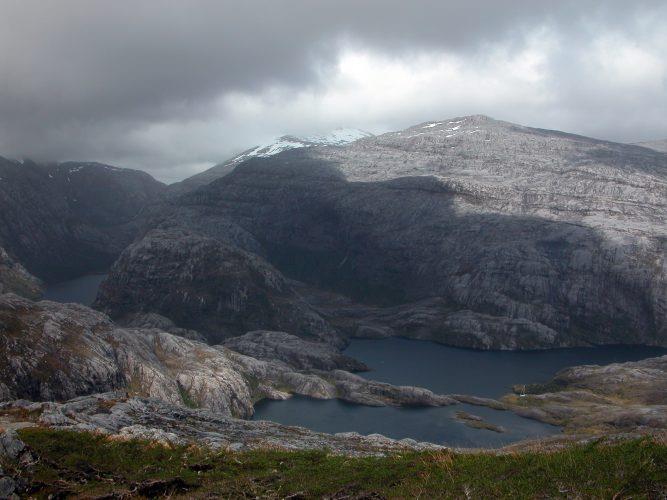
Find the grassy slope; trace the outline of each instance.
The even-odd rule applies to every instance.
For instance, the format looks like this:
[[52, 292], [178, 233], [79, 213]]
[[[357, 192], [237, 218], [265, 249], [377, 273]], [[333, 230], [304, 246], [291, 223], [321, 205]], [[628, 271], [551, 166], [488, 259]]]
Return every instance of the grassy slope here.
[[241, 453], [213, 452], [197, 448], [169, 448], [141, 441], [112, 441], [98, 435], [33, 428], [20, 430], [21, 437], [40, 458], [31, 479], [38, 497], [56, 493], [86, 496], [114, 492], [119, 494], [132, 493], [151, 497], [166, 494], [189, 497], [204, 497], [213, 492], [225, 497], [314, 498], [330, 495], [334, 498], [376, 498], [389, 497], [412, 498], [468, 497], [477, 498], [504, 497], [519, 498], [552, 497], [655, 497], [667, 494], [667, 446], [647, 439], [630, 441], [612, 445], [593, 444], [573, 447], [552, 453], [483, 454], [456, 454], [449, 452], [412, 453], [381, 458], [354, 458], [328, 455], [322, 452], [257, 451]]

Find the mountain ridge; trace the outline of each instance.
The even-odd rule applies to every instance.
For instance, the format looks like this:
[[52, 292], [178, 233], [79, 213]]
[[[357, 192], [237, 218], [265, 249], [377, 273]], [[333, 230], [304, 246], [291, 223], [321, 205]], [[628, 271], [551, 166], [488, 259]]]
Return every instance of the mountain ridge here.
[[119, 168], [95, 162], [36, 163], [30, 160], [17, 161], [0, 158], [0, 243], [11, 256], [33, 274], [46, 281], [56, 281], [73, 277], [92, 271], [104, 270], [137, 233], [139, 226], [135, 219], [144, 207], [159, 197], [166, 187], [144, 171]]
[[340, 146], [357, 140], [374, 136], [369, 132], [358, 129], [337, 128], [328, 134], [302, 137], [293, 135], [283, 135], [267, 143], [252, 147], [225, 161], [179, 182], [168, 185], [168, 192], [172, 195], [179, 195], [207, 184], [231, 172], [238, 164], [251, 158], [272, 156], [281, 152], [293, 149], [326, 145]]
[[[667, 156], [642, 147], [518, 125], [475, 115], [431, 122], [338, 146], [299, 148], [241, 162], [230, 174], [163, 204], [149, 226], [184, 227], [259, 255], [287, 277], [311, 286], [313, 301], [319, 293], [338, 292], [353, 302], [341, 308], [339, 300], [321, 307], [320, 313], [348, 335], [402, 335], [469, 347], [501, 349], [539, 348], [612, 343], [665, 344], [667, 318], [666, 271], [664, 261], [667, 230]], [[159, 301], [160, 291], [149, 287], [141, 291], [148, 295]]]

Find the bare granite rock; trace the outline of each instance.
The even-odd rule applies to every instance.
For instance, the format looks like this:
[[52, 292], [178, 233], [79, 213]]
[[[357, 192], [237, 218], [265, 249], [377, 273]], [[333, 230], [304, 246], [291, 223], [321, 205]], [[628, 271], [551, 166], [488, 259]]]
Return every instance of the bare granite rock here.
[[[36, 403], [31, 406], [36, 420], [44, 422], [62, 421], [62, 424], [51, 424], [53, 428], [100, 432], [119, 439], [141, 438], [169, 444], [193, 444], [214, 449], [244, 450], [265, 448], [293, 450], [298, 449], [327, 449], [334, 453], [350, 455], [376, 455], [400, 451], [438, 449], [443, 447], [429, 443], [419, 443], [413, 440], [395, 440], [378, 435], [364, 436], [354, 433], [334, 435], [314, 432], [303, 428], [286, 426], [266, 421], [250, 421], [232, 418], [205, 409], [190, 409], [153, 399], [137, 398], [126, 399], [122, 393], [108, 393], [88, 396], [61, 403]], [[25, 406], [26, 402], [9, 402], [0, 405], [0, 414]], [[57, 416], [66, 416], [66, 421]]]
[[[154, 214], [153, 227], [189, 228], [196, 221], [193, 231], [252, 253], [288, 277], [325, 291], [337, 292], [366, 307], [345, 307], [331, 312], [337, 323], [347, 323], [347, 334], [364, 336], [401, 335], [478, 348], [521, 349], [624, 343], [667, 345], [667, 155], [644, 147], [597, 140], [559, 132], [524, 127], [478, 115], [428, 123], [341, 146], [304, 148], [242, 162], [224, 177], [180, 197], [170, 199]], [[159, 281], [148, 287], [147, 302], [165, 298]], [[122, 294], [123, 281], [115, 281], [116, 295]], [[138, 273], [143, 263], [137, 258], [132, 266]]]
[[570, 432], [635, 430], [639, 428], [667, 429], [667, 356], [638, 361], [601, 366], [591, 365], [573, 367], [561, 370], [549, 383], [515, 387], [515, 393], [502, 399], [511, 409], [520, 415], [563, 426]]
[[[155, 398], [177, 405], [208, 408], [222, 415], [248, 417], [253, 415], [253, 403], [263, 398], [284, 399], [294, 393], [324, 399], [339, 398], [362, 404], [379, 405], [415, 405], [434, 406], [452, 404], [453, 400], [424, 389], [412, 387], [395, 387], [388, 384], [367, 380], [344, 371], [300, 370], [282, 361], [264, 361], [237, 353], [223, 346], [212, 346], [155, 329], [119, 328], [104, 314], [81, 305], [44, 301], [35, 303], [12, 294], [0, 295], [0, 354], [4, 361], [0, 366], [0, 399], [66, 400], [78, 396], [121, 389], [132, 395]], [[304, 353], [302, 359], [310, 359], [313, 366], [326, 366], [334, 352], [314, 343], [302, 343], [301, 347], [313, 350], [309, 355]]]
[[141, 240], [128, 247], [114, 265], [99, 291], [96, 306], [122, 323], [138, 314], [156, 313], [171, 320], [179, 327], [200, 331], [210, 343], [218, 343], [226, 338], [259, 329], [283, 330], [302, 336], [322, 339], [340, 346], [341, 342], [334, 330], [310, 306], [300, 299], [280, 272], [260, 257], [215, 239], [203, 236], [184, 229], [158, 229], [150, 232]]
[[173, 321], [168, 318], [155, 313], [140, 313], [129, 316], [125, 318], [124, 325], [128, 327], [145, 329], [148, 328], [154, 328], [185, 338], [202, 342], [206, 342], [206, 339], [199, 331], [182, 328], [175, 325]]
[[326, 343], [308, 341], [296, 336], [283, 332], [261, 330], [252, 332], [225, 340], [223, 345], [237, 352], [259, 359], [267, 361], [281, 361], [298, 370], [318, 370], [329, 371], [333, 370], [360, 371], [369, 370], [366, 365], [354, 359], [344, 355], [336, 348]]
[[4, 249], [0, 246], [0, 294], [5, 293], [14, 293], [32, 299], [37, 299], [42, 295], [43, 287], [42, 281], [32, 275], [20, 264], [10, 257]]

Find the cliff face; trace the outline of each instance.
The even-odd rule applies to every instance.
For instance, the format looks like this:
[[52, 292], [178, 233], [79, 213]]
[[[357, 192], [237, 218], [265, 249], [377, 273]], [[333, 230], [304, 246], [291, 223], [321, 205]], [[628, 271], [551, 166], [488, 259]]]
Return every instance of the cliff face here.
[[122, 322], [130, 316], [139, 313], [157, 313], [169, 318], [179, 326], [199, 331], [212, 343], [218, 343], [225, 338], [260, 329], [284, 330], [299, 335], [326, 340], [335, 344], [339, 342], [333, 329], [322, 319], [318, 313], [298, 296], [279, 271], [258, 256], [217, 240], [185, 230], [176, 229], [158, 230], [150, 232], [142, 239], [126, 249], [115, 264], [100, 289], [96, 306]]
[[475, 116], [419, 125], [403, 131], [360, 140], [345, 146], [300, 149], [242, 163], [225, 177], [163, 206], [154, 224], [187, 227], [259, 255], [289, 277], [305, 282], [316, 290], [334, 291], [352, 299], [350, 303], [319, 304], [321, 313], [352, 335], [403, 335], [480, 348], [530, 348], [613, 343], [667, 344], [667, 156], [649, 149], [510, 124]]
[[13, 258], [25, 266], [29, 272], [47, 281], [57, 281], [108, 267], [137, 234], [138, 228], [135, 218], [145, 205], [158, 198], [165, 186], [143, 172], [94, 163], [37, 164], [30, 161], [18, 162], [0, 158], [0, 243]]

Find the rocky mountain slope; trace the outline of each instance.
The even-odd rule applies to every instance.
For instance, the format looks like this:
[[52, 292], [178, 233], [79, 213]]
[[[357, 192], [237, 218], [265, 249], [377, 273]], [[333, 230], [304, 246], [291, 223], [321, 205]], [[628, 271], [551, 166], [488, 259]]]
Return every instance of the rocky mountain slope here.
[[42, 282], [37, 278], [27, 272], [23, 266], [13, 260], [1, 246], [0, 248], [0, 294], [7, 293], [15, 293], [24, 297], [35, 299], [40, 297], [42, 293]]
[[[441, 406], [456, 403], [453, 399], [420, 388], [402, 387], [371, 381], [340, 369], [361, 367], [323, 346], [288, 336], [287, 340], [300, 355], [293, 360], [289, 358], [261, 360], [235, 352], [223, 346], [210, 346], [156, 329], [119, 328], [106, 315], [81, 305], [45, 301], [35, 302], [10, 294], [0, 295], [0, 355], [4, 361], [0, 367], [0, 400], [25, 399], [48, 401], [61, 401], [79, 396], [122, 389], [130, 395], [153, 398], [175, 405], [210, 409], [221, 415], [247, 417], [253, 415], [253, 404], [260, 399], [285, 399], [294, 393], [322, 399], [340, 398], [350, 402], [371, 405]], [[244, 343], [265, 352], [275, 346], [277, 339], [285, 339], [285, 333], [265, 333], [261, 336], [251, 336]], [[302, 359], [310, 359], [311, 369], [305, 369]]]
[[215, 239], [199, 235], [188, 230], [174, 228], [166, 230], [155, 229], [124, 251], [101, 286], [95, 305], [123, 323], [141, 313], [156, 313], [169, 318], [179, 326], [198, 331], [212, 343], [218, 343], [225, 338], [259, 329], [285, 330], [298, 335], [315, 337], [337, 344], [336, 332], [306, 303], [297, 295], [284, 277], [272, 266], [256, 255]]
[[305, 148], [317, 146], [340, 146], [365, 137], [373, 137], [371, 133], [356, 129], [336, 129], [329, 134], [318, 136], [299, 137], [291, 135], [282, 136], [269, 143], [256, 146], [241, 153], [224, 162], [180, 182], [169, 185], [168, 190], [169, 195], [179, 195], [194, 190], [228, 174], [238, 165], [244, 161], [256, 157], [269, 157], [284, 151], [300, 148]]
[[652, 141], [636, 143], [637, 145], [649, 148], [661, 152], [667, 153], [667, 139], [662, 140]]
[[26, 267], [29, 272], [47, 281], [56, 281], [76, 276], [94, 270], [105, 270], [137, 234], [138, 227], [135, 218], [145, 205], [157, 198], [164, 189], [164, 185], [143, 172], [94, 163], [67, 162], [58, 164], [38, 164], [27, 160], [22, 162], [0, 158], [0, 244], [13, 258]]
[[261, 448], [312, 449], [326, 448], [344, 454], [371, 454], [408, 449], [422, 449], [434, 446], [409, 440], [396, 441], [375, 435], [364, 437], [352, 433], [328, 435], [272, 423], [239, 420], [253, 415], [253, 404], [262, 399], [284, 399], [296, 394], [323, 399], [338, 398], [352, 403], [379, 406], [443, 406], [462, 402], [513, 411], [520, 415], [561, 425], [574, 432], [658, 430], [666, 428], [667, 380], [667, 356], [621, 365], [575, 367], [562, 371], [548, 384], [521, 388], [522, 395], [508, 396], [503, 402], [463, 395], [444, 396], [419, 387], [399, 387], [362, 378], [345, 370], [366, 368], [327, 344], [313, 342], [282, 332], [253, 332], [228, 340], [225, 346], [212, 346], [152, 328], [120, 328], [103, 314], [81, 305], [31, 301], [13, 294], [0, 295], [0, 355], [4, 361], [0, 370], [0, 426], [42, 425], [55, 428], [99, 432], [124, 439], [137, 438], [178, 445], [193, 443], [232, 450]]
[[[528, 128], [478, 115], [422, 124], [402, 131], [362, 139], [343, 146], [302, 148], [244, 162], [224, 177], [162, 205], [151, 225], [182, 227], [252, 253], [288, 277], [304, 282], [310, 291], [301, 297], [316, 306], [324, 319], [351, 336], [403, 335], [470, 347], [511, 349], [618, 343], [667, 344], [667, 155], [642, 147], [608, 142], [554, 131]], [[136, 298], [154, 303], [165, 298], [160, 281], [132, 282], [141, 292]], [[105, 287], [108, 296], [121, 296], [127, 274]], [[144, 259], [139, 256], [125, 266], [138, 275]], [[197, 293], [204, 295], [211, 291], [201, 281]]]
[[143, 439], [166, 445], [186, 445], [205, 446], [215, 450], [231, 450], [276, 449], [291, 450], [300, 449], [321, 450], [326, 449], [334, 453], [355, 456], [365, 456], [419, 450], [436, 450], [444, 447], [430, 443], [420, 443], [411, 439], [395, 440], [379, 435], [364, 436], [354, 433], [324, 434], [297, 427], [291, 427], [268, 421], [250, 421], [233, 418], [210, 410], [188, 408], [158, 400], [138, 397], [128, 398], [126, 394], [117, 392], [82, 397], [62, 403], [29, 402], [24, 400], [0, 403], [0, 422], [9, 423], [26, 414], [30, 416], [33, 425], [47, 425], [55, 429], [82, 431], [92, 431], [119, 439]]

